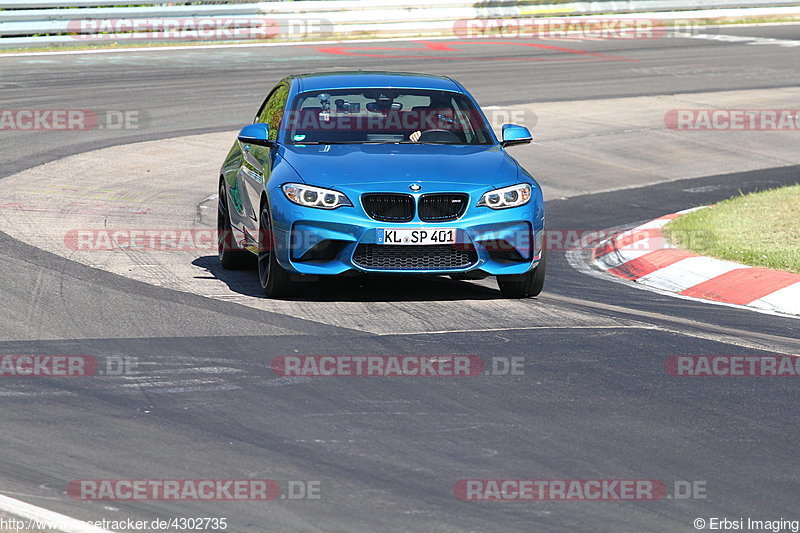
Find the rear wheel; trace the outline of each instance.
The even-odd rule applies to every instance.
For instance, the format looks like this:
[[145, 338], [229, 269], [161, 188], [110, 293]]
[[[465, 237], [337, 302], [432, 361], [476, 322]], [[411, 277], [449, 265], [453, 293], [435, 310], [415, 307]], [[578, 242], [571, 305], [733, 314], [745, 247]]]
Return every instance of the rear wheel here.
[[544, 285], [546, 266], [544, 251], [537, 267], [522, 276], [498, 276], [497, 278], [500, 291], [507, 298], [524, 298], [538, 296], [541, 292]]
[[236, 245], [232, 230], [229, 213], [227, 199], [227, 193], [224, 181], [220, 181], [219, 194], [217, 224], [218, 246], [218, 255], [221, 265], [226, 269], [241, 269], [246, 268], [251, 260], [247, 251], [240, 250]]
[[274, 237], [272, 229], [270, 211], [266, 201], [262, 206], [259, 219], [258, 267], [259, 279], [265, 295], [271, 298], [276, 298], [289, 296], [295, 292], [296, 284], [292, 281], [288, 272], [282, 268], [275, 257], [274, 248]]

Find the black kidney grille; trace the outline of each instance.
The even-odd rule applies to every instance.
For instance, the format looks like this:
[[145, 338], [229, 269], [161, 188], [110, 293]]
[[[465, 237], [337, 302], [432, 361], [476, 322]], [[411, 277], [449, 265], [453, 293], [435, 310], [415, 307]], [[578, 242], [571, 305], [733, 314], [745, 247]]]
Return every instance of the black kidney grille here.
[[457, 219], [464, 214], [468, 204], [469, 196], [465, 194], [453, 193], [446, 193], [440, 194], [427, 194], [422, 196], [419, 201], [419, 216], [422, 221], [444, 221]]
[[360, 244], [356, 249], [353, 258], [354, 263], [362, 267], [370, 269], [401, 270], [442, 270], [466, 268], [477, 262], [477, 255], [473, 247], [465, 244], [453, 245], [394, 245]]
[[362, 195], [362, 204], [367, 214], [375, 220], [393, 222], [406, 222], [413, 219], [415, 210], [413, 197], [406, 194], [372, 193]]

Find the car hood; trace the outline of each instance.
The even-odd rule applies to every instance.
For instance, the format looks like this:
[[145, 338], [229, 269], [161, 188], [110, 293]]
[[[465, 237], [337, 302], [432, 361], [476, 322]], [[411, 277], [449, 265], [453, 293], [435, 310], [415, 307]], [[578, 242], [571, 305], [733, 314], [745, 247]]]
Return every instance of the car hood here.
[[480, 186], [512, 184], [518, 182], [519, 166], [499, 145], [485, 146], [388, 144], [358, 145], [282, 145], [280, 154], [297, 172], [303, 181], [309, 184], [325, 187], [370, 185], [379, 182], [383, 184], [397, 182], [406, 186], [411, 183], [442, 182], [451, 184], [460, 183]]

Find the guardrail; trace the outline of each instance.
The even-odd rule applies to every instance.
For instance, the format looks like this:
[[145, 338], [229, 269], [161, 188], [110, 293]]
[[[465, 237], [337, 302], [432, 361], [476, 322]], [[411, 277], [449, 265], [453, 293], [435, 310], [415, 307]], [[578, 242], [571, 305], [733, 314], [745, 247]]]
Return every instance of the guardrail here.
[[449, 35], [459, 21], [478, 19], [512, 19], [517, 18], [613, 14], [631, 16], [636, 14], [658, 12], [663, 19], [716, 19], [728, 17], [765, 17], [800, 16], [797, 0], [716, 0], [712, 2], [705, 0], [602, 0], [578, 2], [507, 0], [472, 1], [466, 0], [309, 0], [289, 2], [261, 1], [178, 0], [167, 3], [160, 0], [0, 0], [0, 48], [111, 42], [195, 41], [292, 40], [409, 35]]

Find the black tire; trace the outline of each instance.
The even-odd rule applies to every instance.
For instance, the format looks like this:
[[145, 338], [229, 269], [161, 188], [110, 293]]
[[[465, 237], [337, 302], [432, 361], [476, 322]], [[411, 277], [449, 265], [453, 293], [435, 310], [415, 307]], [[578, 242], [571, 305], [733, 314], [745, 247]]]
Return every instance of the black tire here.
[[218, 246], [218, 254], [219, 260], [224, 269], [228, 269], [235, 270], [247, 268], [252, 264], [252, 259], [247, 251], [242, 250], [237, 247], [233, 234], [229, 214], [227, 199], [227, 193], [224, 181], [220, 181], [217, 222]]
[[259, 219], [258, 269], [260, 283], [265, 295], [271, 298], [277, 298], [291, 296], [296, 290], [296, 283], [292, 281], [289, 273], [280, 266], [273, 252], [274, 248], [274, 238], [272, 230], [270, 211], [266, 201], [261, 208]]
[[537, 267], [522, 276], [498, 276], [497, 279], [499, 288], [504, 297], [518, 299], [538, 296], [542, 291], [544, 283], [546, 271], [546, 257], [543, 252], [542, 257]]

